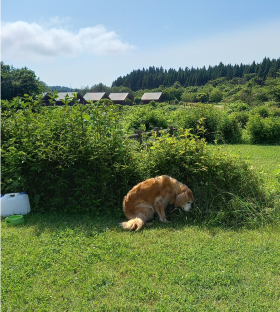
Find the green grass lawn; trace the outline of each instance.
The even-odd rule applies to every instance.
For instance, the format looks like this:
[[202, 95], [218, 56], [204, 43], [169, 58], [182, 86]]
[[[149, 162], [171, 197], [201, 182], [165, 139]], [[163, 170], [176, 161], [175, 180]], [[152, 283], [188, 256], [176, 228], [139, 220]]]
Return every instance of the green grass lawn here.
[[[240, 228], [236, 230], [192, 224], [188, 220], [174, 221], [164, 225], [156, 221], [153, 225], [138, 232], [125, 232], [118, 225], [119, 220], [95, 220], [89, 215], [69, 216], [51, 213], [42, 215], [31, 213], [25, 217], [26, 224], [14, 227], [6, 225], [4, 217], [1, 221], [2, 230], [1, 259], [1, 303], [1, 311], [235, 311], [280, 311], [280, 225], [273, 224], [253, 229]], [[272, 147], [235, 145], [224, 147], [232, 153], [236, 153], [240, 148], [240, 154], [245, 156], [258, 171], [264, 171], [267, 176], [268, 187], [276, 183], [275, 172], [278, 164], [279, 146]]]
[[279, 311], [280, 303], [280, 228], [272, 225], [253, 230], [244, 229], [236, 230], [190, 226], [184, 221], [165, 225], [155, 222], [153, 226], [144, 228], [141, 232], [125, 232], [115, 223], [98, 222], [87, 216], [65, 216], [29, 214], [24, 225], [11, 227], [2, 222], [2, 311]]
[[275, 146], [253, 145], [225, 145], [225, 149], [232, 154], [236, 154], [241, 156], [247, 160], [251, 164], [253, 169], [257, 170], [259, 172], [264, 176], [266, 184], [270, 187], [274, 187], [277, 182], [276, 175], [278, 172], [280, 175], [280, 146]]

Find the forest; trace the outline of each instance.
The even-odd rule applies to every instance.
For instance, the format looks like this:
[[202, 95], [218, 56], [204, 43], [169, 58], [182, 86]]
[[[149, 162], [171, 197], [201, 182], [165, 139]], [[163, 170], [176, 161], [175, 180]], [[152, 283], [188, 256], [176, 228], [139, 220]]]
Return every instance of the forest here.
[[277, 72], [280, 68], [280, 58], [276, 59], [264, 58], [262, 62], [257, 64], [254, 62], [250, 65], [245, 65], [241, 63], [240, 65], [225, 65], [221, 62], [217, 65], [212, 67], [194, 68], [189, 69], [187, 66], [185, 69], [180, 68], [177, 70], [173, 69], [165, 70], [162, 68], [149, 67], [149, 69], [135, 70], [123, 77], [119, 77], [112, 83], [112, 87], [116, 86], [117, 87], [121, 86], [128, 87], [133, 91], [136, 91], [142, 89], [150, 89], [159, 88], [160, 86], [167, 87], [172, 86], [175, 82], [179, 82], [183, 87], [196, 86], [201, 86], [213, 80], [222, 78], [226, 81], [232, 80], [233, 78], [252, 77], [257, 76], [262, 84], [268, 78], [275, 78]]
[[[167, 71], [160, 68], [151, 67], [148, 69], [136, 70], [124, 77], [120, 77], [112, 83], [111, 88], [101, 83], [93, 85], [92, 87], [86, 87], [74, 90], [79, 92], [83, 95], [88, 92], [128, 92], [135, 100], [130, 104], [140, 104], [142, 95], [146, 92], [162, 92], [162, 101], [172, 104], [187, 103], [230, 103], [240, 101], [250, 106], [261, 105], [270, 101], [280, 102], [280, 58], [276, 60], [274, 59], [265, 58], [262, 62], [258, 64], [254, 62], [250, 65], [224, 65], [221, 63], [217, 66], [199, 69], [193, 69], [178, 70], [170, 69]], [[140, 89], [136, 87], [141, 85]]]

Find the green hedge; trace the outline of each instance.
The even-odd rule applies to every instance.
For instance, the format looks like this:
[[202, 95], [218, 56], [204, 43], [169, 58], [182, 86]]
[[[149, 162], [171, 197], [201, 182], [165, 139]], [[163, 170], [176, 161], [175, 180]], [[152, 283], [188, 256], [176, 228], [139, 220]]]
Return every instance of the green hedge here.
[[202, 119], [202, 124], [205, 130], [204, 134], [200, 134], [201, 139], [203, 137], [210, 143], [214, 142], [217, 137], [217, 133], [219, 124], [223, 114], [222, 112], [210, 105], [197, 104], [195, 107], [189, 107], [185, 109], [175, 110], [168, 118], [170, 124], [174, 124], [178, 127], [185, 129], [192, 129], [190, 133], [196, 134], [198, 127]]
[[125, 123], [123, 125], [127, 132], [131, 131], [133, 132], [136, 130], [143, 128], [143, 130], [148, 131], [152, 130], [153, 128], [158, 127], [161, 129], [165, 129], [168, 127], [168, 123], [165, 112], [162, 110], [157, 108], [154, 101], [147, 105], [143, 105], [135, 107], [128, 108], [125, 113], [123, 117], [125, 119]]
[[[262, 213], [264, 208], [270, 205], [261, 182], [243, 161], [233, 158], [221, 151], [216, 153], [201, 137], [204, 129], [202, 124], [198, 125], [196, 136], [190, 130], [178, 131], [177, 137], [170, 137], [166, 134], [158, 138], [153, 136], [141, 146], [137, 141], [123, 138], [121, 118], [118, 108], [114, 106], [79, 105], [58, 107], [41, 107], [40, 102], [30, 100], [21, 102], [21, 110], [13, 110], [13, 102], [2, 114], [2, 193], [26, 191], [29, 195], [33, 211], [44, 211], [53, 210], [58, 211], [79, 212], [92, 211], [95, 215], [107, 213], [122, 216], [122, 201], [125, 194], [137, 183], [147, 178], [163, 174], [167, 174], [176, 178], [192, 188], [195, 198], [195, 209], [189, 214], [195, 218], [199, 216], [203, 218], [213, 214], [219, 222], [229, 223], [248, 219]], [[236, 210], [232, 204], [237, 196], [251, 203], [266, 203], [251, 211], [245, 210]]]
[[241, 143], [242, 139], [242, 130], [241, 125], [236, 115], [224, 115], [221, 119], [218, 126], [218, 130], [221, 134], [224, 141], [225, 142], [231, 144]]
[[246, 128], [251, 137], [252, 143], [257, 144], [271, 144], [280, 143], [280, 117], [271, 117], [263, 118], [259, 115], [254, 115], [252, 116], [251, 116], [246, 126]]
[[99, 107], [90, 105], [86, 106], [78, 104], [72, 107], [67, 106], [61, 107], [46, 107], [40, 108], [40, 113], [36, 113], [36, 105], [33, 104], [28, 108], [12, 112], [7, 110], [2, 117], [2, 192], [12, 192], [24, 190], [30, 195], [33, 209], [46, 210], [66, 210], [74, 211], [93, 210], [97, 213], [104, 205], [113, 206], [120, 202], [124, 194], [131, 185], [139, 180], [131, 159], [130, 146], [133, 142], [129, 140], [124, 140], [118, 130], [118, 122], [119, 114], [115, 106], [105, 106]]

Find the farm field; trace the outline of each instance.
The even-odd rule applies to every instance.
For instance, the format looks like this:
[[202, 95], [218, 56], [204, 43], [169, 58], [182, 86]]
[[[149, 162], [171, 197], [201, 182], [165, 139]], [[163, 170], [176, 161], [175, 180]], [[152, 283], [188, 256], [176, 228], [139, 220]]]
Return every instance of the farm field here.
[[[278, 311], [280, 304], [280, 224], [272, 224], [251, 229], [247, 228], [234, 229], [208, 226], [204, 224], [198, 225], [185, 219], [173, 221], [165, 225], [155, 220], [151, 227], [146, 227], [140, 232], [125, 232], [118, 225], [121, 220], [94, 218], [89, 215], [72, 215], [49, 213], [39, 214], [31, 213], [25, 217], [26, 221], [24, 225], [16, 227], [7, 227], [3, 217], [1, 221], [2, 231], [1, 259], [2, 271], [2, 311], [170, 311]], [[232, 153], [242, 153], [259, 171], [263, 170], [269, 177], [273, 177], [280, 146], [258, 146], [228, 145], [224, 147]]]

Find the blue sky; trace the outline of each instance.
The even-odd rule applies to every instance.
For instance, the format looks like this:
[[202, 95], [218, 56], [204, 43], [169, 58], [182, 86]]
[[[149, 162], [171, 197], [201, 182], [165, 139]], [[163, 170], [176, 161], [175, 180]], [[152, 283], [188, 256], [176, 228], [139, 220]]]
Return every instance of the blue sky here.
[[40, 79], [50, 85], [61, 85], [75, 87], [91, 86], [100, 82], [109, 85], [118, 77], [125, 75], [135, 69], [152, 66], [162, 66], [166, 69], [173, 68], [198, 67], [216, 65], [220, 62], [227, 64], [250, 64], [254, 61], [259, 62], [265, 57], [280, 58], [280, 1], [272, 0], [222, 0], [198, 0], [194, 1], [182, 0], [165, 1], [153, 0], [130, 1], [126, 0], [113, 1], [107, 0], [100, 1], [88, 0], [73, 1], [3, 0], [1, 22], [1, 60], [6, 64], [12, 65], [17, 68], [26, 67], [34, 71]]

